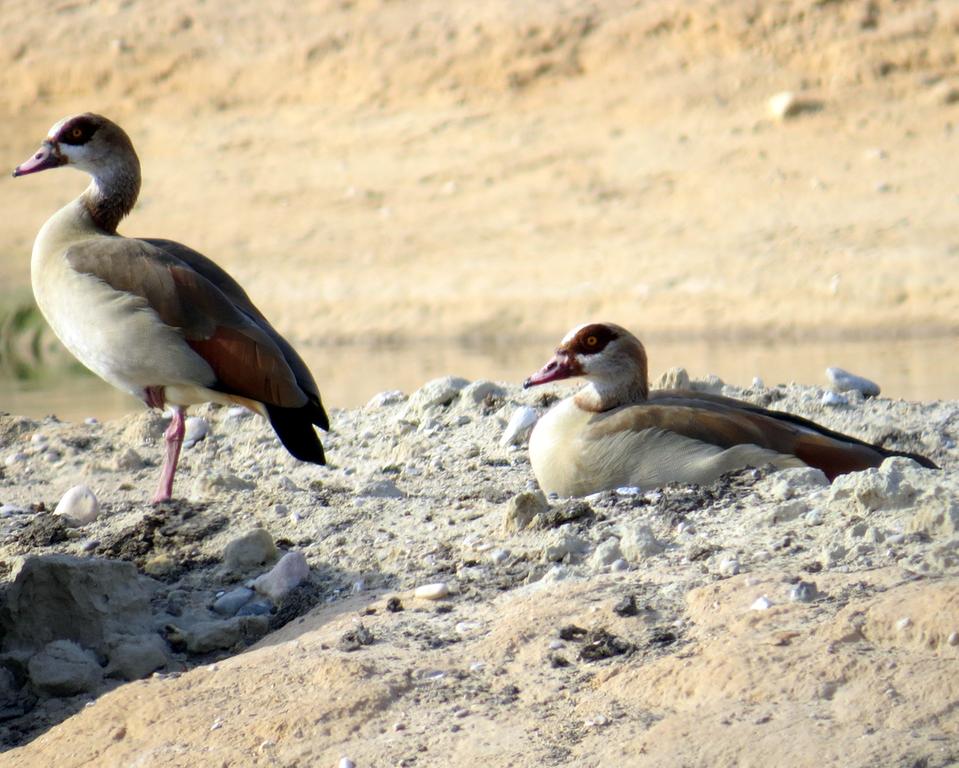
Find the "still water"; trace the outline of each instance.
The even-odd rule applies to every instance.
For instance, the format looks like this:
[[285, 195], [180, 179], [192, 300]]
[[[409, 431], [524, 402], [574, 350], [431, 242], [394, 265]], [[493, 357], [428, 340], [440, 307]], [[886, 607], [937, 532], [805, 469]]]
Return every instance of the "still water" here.
[[[738, 343], [698, 342], [650, 342], [650, 376], [654, 381], [664, 369], [683, 365], [693, 378], [715, 373], [729, 384], [748, 386], [756, 375], [768, 386], [790, 382], [826, 386], [825, 368], [836, 365], [879, 382], [884, 397], [914, 400], [959, 399], [959, 337], [895, 341]], [[518, 383], [546, 362], [552, 351], [549, 343], [521, 344], [470, 346], [447, 344], [370, 348], [354, 346], [316, 348], [300, 347], [300, 351], [313, 371], [329, 408], [351, 408], [364, 404], [373, 394], [393, 388], [409, 393], [433, 377], [449, 375]], [[65, 421], [79, 421], [91, 415], [103, 421], [136, 411], [144, 406], [92, 376], [74, 375], [40, 386], [0, 379], [0, 410], [36, 418], [52, 414]]]

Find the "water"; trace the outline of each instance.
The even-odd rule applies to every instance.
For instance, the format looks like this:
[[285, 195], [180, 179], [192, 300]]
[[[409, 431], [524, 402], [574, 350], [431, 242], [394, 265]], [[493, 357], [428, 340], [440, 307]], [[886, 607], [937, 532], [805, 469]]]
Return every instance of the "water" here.
[[[665, 368], [683, 365], [694, 378], [714, 373], [730, 384], [748, 386], [756, 375], [768, 386], [790, 382], [826, 386], [825, 368], [836, 365], [879, 382], [885, 397], [914, 400], [959, 399], [959, 339], [952, 337], [899, 341], [738, 343], [716, 342], [649, 342], [650, 376], [654, 381]], [[545, 363], [553, 351], [548, 342], [474, 346], [447, 344], [426, 344], [393, 348], [348, 346], [333, 348], [299, 348], [319, 382], [324, 401], [330, 408], [360, 407], [375, 393], [394, 388], [409, 393], [433, 377], [456, 374], [470, 380], [481, 378], [518, 383]], [[0, 410], [36, 418], [52, 414], [63, 420], [80, 421], [90, 415], [104, 421], [144, 408], [141, 404], [92, 376], [72, 375], [39, 387], [0, 379]]]

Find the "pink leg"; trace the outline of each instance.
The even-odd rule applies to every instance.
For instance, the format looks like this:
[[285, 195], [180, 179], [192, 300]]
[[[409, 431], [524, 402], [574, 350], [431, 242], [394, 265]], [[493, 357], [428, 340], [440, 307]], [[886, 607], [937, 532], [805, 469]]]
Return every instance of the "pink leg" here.
[[185, 432], [184, 409], [179, 406], [172, 406], [173, 413], [171, 422], [164, 435], [166, 442], [166, 453], [158, 488], [152, 500], [154, 504], [170, 500], [172, 496], [173, 481]]

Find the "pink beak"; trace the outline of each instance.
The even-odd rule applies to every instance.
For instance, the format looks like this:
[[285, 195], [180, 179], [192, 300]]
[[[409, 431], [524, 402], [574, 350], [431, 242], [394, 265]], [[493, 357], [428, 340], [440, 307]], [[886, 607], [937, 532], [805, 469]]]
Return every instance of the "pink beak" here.
[[16, 177], [38, 172], [48, 169], [58, 167], [66, 163], [66, 158], [64, 158], [53, 144], [47, 140], [33, 156], [16, 167], [12, 175]]
[[564, 350], [558, 350], [554, 356], [536, 373], [532, 375], [524, 381], [523, 387], [526, 388], [568, 378], [577, 375], [569, 356]]

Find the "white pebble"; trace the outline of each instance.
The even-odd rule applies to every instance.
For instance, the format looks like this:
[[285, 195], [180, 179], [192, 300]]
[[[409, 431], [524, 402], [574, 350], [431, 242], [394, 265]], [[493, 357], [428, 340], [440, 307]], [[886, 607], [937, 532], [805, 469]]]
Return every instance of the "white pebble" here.
[[83, 422], [84, 424], [92, 426], [99, 424], [99, 420], [95, 417], [86, 417]]
[[477, 661], [470, 664], [469, 668], [470, 672], [477, 672], [481, 671], [485, 668], [486, 664], [482, 662]]
[[41, 433], [34, 433], [31, 437], [30, 442], [37, 446], [42, 446], [48, 444], [48, 437]]
[[515, 409], [501, 437], [500, 444], [504, 446], [520, 444], [527, 439], [539, 417], [536, 410], [527, 406], [521, 406]]
[[419, 586], [414, 591], [414, 597], [419, 599], [432, 600], [439, 600], [449, 596], [449, 588], [447, 582], [437, 582]]
[[872, 381], [863, 377], [853, 374], [837, 367], [830, 367], [826, 369], [826, 375], [835, 390], [839, 392], [852, 391], [857, 391], [867, 397], [877, 396], [881, 393], [879, 385]]
[[481, 626], [479, 622], [467, 621], [461, 621], [454, 626], [454, 630], [459, 634], [468, 634]]
[[899, 619], [896, 623], [897, 630], [902, 631], [907, 629], [912, 626], [912, 619], [908, 617], [904, 617]]
[[765, 594], [755, 600], [750, 607], [750, 610], [759, 611], [766, 610], [772, 606], [772, 602]]
[[186, 418], [183, 446], [186, 449], [190, 449], [199, 442], [205, 439], [209, 432], [209, 423], [205, 418], [196, 416]]
[[618, 572], [628, 571], [629, 566], [628, 562], [624, 559], [620, 558], [613, 562], [610, 566], [611, 571]]
[[752, 380], [751, 385], [751, 389], [756, 390], [760, 390], [764, 389], [764, 383], [762, 378], [755, 376]]
[[813, 509], [805, 514], [804, 519], [807, 526], [818, 526], [823, 524], [823, 513], [818, 509]]
[[14, 453], [7, 456], [5, 460], [6, 466], [11, 466], [17, 463], [23, 462], [27, 460], [28, 458], [27, 454], [18, 451]]
[[71, 488], [62, 496], [55, 509], [54, 514], [63, 518], [66, 524], [74, 527], [81, 526], [96, 520], [99, 515], [99, 504], [96, 497], [89, 487], [82, 485], [78, 485]]
[[309, 575], [309, 566], [303, 553], [298, 551], [294, 551], [286, 553], [269, 572], [258, 577], [253, 583], [254, 589], [274, 600], [281, 598], [306, 579]]
[[242, 406], [234, 406], [227, 409], [226, 419], [232, 419], [239, 420], [248, 418], [252, 416], [252, 412]]
[[355, 763], [349, 758], [344, 756], [340, 759], [338, 764], [338, 768], [355, 768]]
[[959, 632], [954, 631], [948, 636], [947, 641], [949, 645], [954, 646], [959, 645]]
[[489, 558], [492, 563], [498, 565], [503, 563], [509, 558], [510, 554], [509, 550], [501, 548], [497, 548], [490, 551]]
[[398, 404], [407, 400], [407, 396], [400, 390], [389, 390], [374, 395], [366, 404], [365, 408], [381, 408], [387, 406]]
[[794, 92], [790, 91], [782, 91], [770, 97], [767, 103], [767, 107], [770, 114], [775, 118], [781, 120], [796, 115], [801, 109], [799, 100]]
[[849, 405], [849, 400], [845, 395], [831, 390], [826, 390], [821, 399], [821, 405], [828, 407], [839, 407]]

